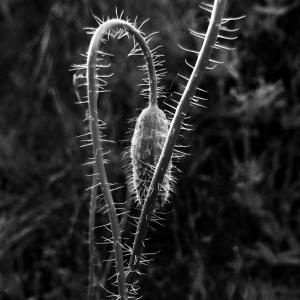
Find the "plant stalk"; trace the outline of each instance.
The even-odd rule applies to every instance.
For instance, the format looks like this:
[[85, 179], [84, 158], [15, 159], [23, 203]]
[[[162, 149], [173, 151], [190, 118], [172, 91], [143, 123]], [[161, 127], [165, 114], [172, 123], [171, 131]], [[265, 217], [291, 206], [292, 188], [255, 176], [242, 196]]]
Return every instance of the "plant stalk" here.
[[[127, 299], [127, 292], [124, 269], [124, 263], [119, 222], [111, 192], [107, 178], [104, 162], [101, 141], [98, 126], [98, 110], [97, 106], [98, 94], [98, 89], [96, 83], [96, 64], [97, 52], [100, 45], [101, 41], [109, 31], [121, 27], [127, 30], [137, 41], [143, 53], [147, 66], [149, 82], [149, 102], [156, 105], [157, 97], [157, 79], [154, 64], [150, 50], [142, 34], [133, 25], [126, 21], [118, 19], [112, 19], [103, 23], [95, 32], [90, 43], [88, 53], [87, 70], [88, 92], [89, 118], [95, 161], [94, 167], [95, 185], [93, 181], [92, 193], [99, 182], [106, 203], [110, 222], [113, 240], [113, 246], [116, 263], [116, 272], [119, 295], [119, 299], [123, 300]], [[94, 221], [96, 197], [91, 196], [91, 201], [90, 232], [90, 264], [94, 263], [94, 237], [94, 228], [92, 228]], [[93, 273], [94, 267], [90, 265], [90, 280], [93, 280]], [[89, 282], [89, 286], [92, 290], [93, 282]]]
[[[96, 181], [96, 177], [97, 176], [93, 175], [92, 186], [90, 198], [89, 222], [89, 269], [88, 290], [88, 300], [94, 300], [95, 294], [95, 245], [94, 247], [95, 241], [94, 231], [95, 225], [95, 218], [96, 200], [97, 190]], [[94, 166], [93, 170], [94, 174], [96, 171]]]
[[145, 202], [143, 206], [136, 233], [132, 253], [129, 264], [130, 271], [126, 279], [128, 284], [133, 284], [136, 279], [136, 274], [138, 270], [141, 256], [144, 246], [144, 242], [146, 237], [151, 216], [155, 206], [155, 202], [157, 198], [160, 184], [161, 184], [167, 169], [183, 120], [184, 121], [191, 99], [202, 79], [210, 58], [217, 39], [223, 16], [226, 4], [226, 0], [215, 0], [212, 13], [206, 35], [195, 65], [189, 80], [186, 86], [176, 110], [175, 114], [170, 126], [165, 143], [163, 148], [151, 182]]

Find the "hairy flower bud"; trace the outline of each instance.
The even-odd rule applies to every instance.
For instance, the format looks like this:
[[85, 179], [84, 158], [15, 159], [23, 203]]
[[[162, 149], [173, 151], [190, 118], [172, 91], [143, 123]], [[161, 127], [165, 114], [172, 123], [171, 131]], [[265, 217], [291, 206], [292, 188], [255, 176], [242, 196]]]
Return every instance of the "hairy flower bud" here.
[[[131, 156], [133, 172], [133, 186], [136, 194], [137, 200], [141, 205], [144, 203], [154, 171], [160, 155], [168, 132], [169, 125], [165, 113], [155, 105], [150, 105], [142, 111], [137, 119], [131, 145]], [[170, 189], [170, 171], [172, 164], [170, 162], [162, 183], [159, 189], [158, 198], [156, 204], [157, 208], [162, 206], [166, 203]]]

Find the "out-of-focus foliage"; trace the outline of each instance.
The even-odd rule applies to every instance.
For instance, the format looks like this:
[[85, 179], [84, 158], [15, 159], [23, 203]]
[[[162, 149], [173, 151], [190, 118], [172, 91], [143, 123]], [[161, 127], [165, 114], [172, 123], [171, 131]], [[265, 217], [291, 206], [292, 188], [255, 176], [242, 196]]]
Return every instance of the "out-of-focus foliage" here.
[[[241, 27], [234, 54], [220, 53], [225, 64], [208, 73], [202, 86], [209, 91], [208, 109], [191, 108], [191, 122], [195, 131], [185, 135], [184, 144], [190, 145], [189, 154], [178, 166], [182, 169], [171, 204], [166, 209], [164, 225], [151, 232], [151, 240], [147, 242], [147, 252], [161, 251], [147, 269], [142, 288], [145, 299], [166, 299], [295, 300], [300, 298], [300, 180], [299, 176], [300, 154], [300, 32], [300, 6], [297, 0], [241, 1], [233, 0], [229, 2], [228, 16], [247, 14], [247, 18], [237, 24]], [[72, 74], [68, 70], [72, 64], [85, 61], [80, 55], [87, 50], [89, 39], [81, 28], [96, 25], [91, 13], [101, 17], [114, 16], [116, 6], [132, 19], [138, 14], [140, 21], [151, 18], [144, 26], [145, 32], [160, 31], [153, 39], [153, 45], [163, 45], [168, 73], [163, 82], [168, 95], [179, 89], [181, 83], [176, 74], [189, 72], [184, 62], [186, 54], [177, 47], [178, 43], [197, 50], [202, 45], [188, 34], [188, 28], [206, 29], [207, 18], [198, 8], [198, 1], [163, 0], [131, 1], [110, 1], [82, 0], [76, 1], [0, 0], [0, 66], [1, 70], [0, 103], [0, 299], [85, 299], [87, 284], [87, 243], [88, 195], [85, 189], [90, 183], [90, 178], [83, 176], [90, 171], [81, 167], [88, 157], [88, 151], [80, 149], [75, 136], [84, 133], [84, 109], [73, 104], [76, 100], [72, 85]], [[126, 139], [127, 119], [136, 116], [136, 108], [141, 108], [145, 100], [138, 96], [141, 76], [135, 65], [140, 62], [126, 56], [131, 45], [125, 41], [111, 41], [111, 50], [115, 55], [112, 61], [115, 75], [110, 82], [111, 91], [100, 100], [101, 116], [108, 124], [108, 136], [116, 141]], [[120, 170], [120, 158], [124, 145], [120, 142], [111, 148], [110, 178], [112, 182], [124, 182], [124, 175]], [[106, 259], [104, 246], [98, 245], [99, 256]], [[120, 203], [124, 198], [124, 191], [115, 195]], [[96, 219], [99, 224], [105, 222], [99, 212]], [[99, 264], [99, 279], [106, 265]]]

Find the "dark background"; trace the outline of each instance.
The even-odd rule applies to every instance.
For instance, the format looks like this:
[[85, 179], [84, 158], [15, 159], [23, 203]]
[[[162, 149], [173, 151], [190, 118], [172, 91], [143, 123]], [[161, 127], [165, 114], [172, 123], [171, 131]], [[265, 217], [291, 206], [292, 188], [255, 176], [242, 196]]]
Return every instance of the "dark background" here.
[[[142, 280], [142, 293], [145, 299], [191, 299], [300, 300], [300, 184], [299, 177], [300, 155], [300, 68], [300, 5], [297, 0], [242, 1], [232, 0], [228, 2], [228, 16], [248, 15], [245, 19], [231, 24], [240, 27], [239, 38], [235, 43], [236, 51], [230, 54], [221, 53], [225, 64], [207, 73], [201, 86], [209, 91], [206, 109], [191, 107], [189, 122], [195, 130], [184, 134], [183, 144], [191, 146], [187, 149], [188, 154], [177, 166], [183, 171], [177, 174], [178, 182], [165, 212], [163, 226], [154, 225], [155, 231], [150, 232], [146, 252], [160, 251], [149, 266], [143, 270], [146, 274]], [[151, 18], [143, 27], [145, 32], [159, 31], [152, 42], [153, 47], [161, 44], [168, 71], [162, 82], [168, 96], [179, 90], [182, 83], [176, 73], [188, 74], [185, 58], [192, 62], [194, 58], [177, 47], [178, 43], [188, 48], [199, 49], [200, 41], [188, 34], [188, 27], [197, 30], [206, 29], [207, 17], [198, 7], [198, 1], [162, 0], [133, 1], [85, 0], [72, 1], [12, 0], [1, 0], [0, 5], [0, 216], [0, 299], [85, 299], [88, 273], [88, 247], [87, 242], [89, 195], [85, 188], [90, 185], [89, 169], [82, 167], [90, 155], [88, 149], [81, 149], [77, 135], [84, 133], [84, 108], [74, 104], [76, 100], [72, 83], [71, 64], [85, 62], [80, 54], [86, 52], [90, 37], [85, 34], [84, 27], [97, 25], [91, 14], [105, 18], [115, 16], [115, 6], [133, 20], [137, 14], [140, 23], [147, 18]], [[125, 139], [129, 127], [127, 119], [137, 116], [137, 108], [144, 107], [145, 101], [139, 94], [142, 75], [135, 66], [142, 61], [126, 57], [132, 43], [125, 40], [111, 41], [112, 71], [116, 74], [108, 81], [111, 92], [100, 98], [101, 118], [108, 122], [108, 137], [117, 141]], [[111, 182], [125, 183], [120, 158], [126, 142], [111, 146], [109, 173]], [[115, 194], [117, 202], [123, 201], [126, 193], [124, 189]], [[98, 245], [100, 259], [107, 258], [107, 249]], [[104, 223], [106, 217], [98, 212], [97, 223]], [[98, 263], [99, 281], [105, 264]], [[100, 229], [96, 234], [97, 242], [102, 234]]]

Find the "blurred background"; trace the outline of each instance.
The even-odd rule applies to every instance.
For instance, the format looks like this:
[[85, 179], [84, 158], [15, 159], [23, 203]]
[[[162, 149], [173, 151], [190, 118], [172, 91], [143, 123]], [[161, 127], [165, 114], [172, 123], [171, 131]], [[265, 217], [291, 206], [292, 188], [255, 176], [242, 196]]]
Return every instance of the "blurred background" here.
[[[193, 131], [185, 133], [181, 143], [188, 146], [188, 155], [176, 165], [183, 171], [177, 174], [178, 182], [169, 204], [165, 209], [163, 226], [154, 225], [155, 231], [150, 232], [146, 252], [160, 251], [149, 266], [142, 271], [146, 273], [141, 282], [144, 299], [168, 299], [293, 300], [300, 299], [300, 102], [300, 4], [298, 0], [262, 0], [248, 1], [229, 0], [227, 16], [248, 15], [244, 20], [234, 22], [233, 26], [240, 27], [239, 38], [234, 44], [236, 49], [233, 53], [220, 52], [219, 56], [225, 63], [213, 71], [208, 71], [200, 87], [209, 91], [206, 109], [191, 107], [189, 123], [193, 125]], [[51, 0], [0, 0], [0, 69], [0, 300], [86, 299], [88, 268], [88, 219], [89, 195], [86, 190], [92, 178], [84, 176], [91, 171], [81, 166], [90, 156], [89, 150], [80, 148], [80, 141], [75, 137], [85, 132], [86, 128], [84, 107], [77, 105], [72, 80], [73, 73], [69, 71], [73, 63], [85, 63], [81, 54], [86, 52], [90, 38], [82, 28], [97, 26], [92, 14], [101, 18], [114, 17], [116, 7], [132, 20], [138, 15], [138, 23], [150, 19], [143, 27], [146, 33], [159, 31], [150, 44], [154, 47], [162, 45], [160, 52], [165, 55], [165, 66], [168, 71], [161, 83], [168, 97], [180, 89], [182, 82], [177, 74], [189, 75], [185, 59], [192, 63], [196, 58], [178, 48], [177, 43], [191, 49], [200, 49], [200, 41], [188, 33], [188, 29], [203, 30], [207, 27], [207, 14], [200, 10], [198, 1], [164, 0], [131, 1], [101, 0]], [[109, 81], [110, 93], [104, 94], [100, 101], [102, 119], [108, 123], [107, 133], [110, 139], [121, 141], [127, 138], [127, 130], [134, 125], [128, 123], [145, 104], [145, 99], [139, 95], [142, 75], [136, 66], [143, 61], [126, 57], [131, 46], [131, 40], [109, 41], [113, 55], [111, 69], [115, 74]], [[111, 182], [125, 183], [125, 177], [120, 166], [122, 153], [127, 144], [120, 141], [111, 147], [109, 174]], [[106, 265], [99, 262], [107, 257], [107, 249], [100, 244], [97, 249], [99, 256], [98, 275], [100, 280]], [[126, 188], [114, 194], [117, 202], [122, 202], [126, 196]], [[97, 215], [97, 225], [107, 221], [100, 211]], [[97, 242], [102, 233], [100, 229], [96, 233]]]

